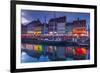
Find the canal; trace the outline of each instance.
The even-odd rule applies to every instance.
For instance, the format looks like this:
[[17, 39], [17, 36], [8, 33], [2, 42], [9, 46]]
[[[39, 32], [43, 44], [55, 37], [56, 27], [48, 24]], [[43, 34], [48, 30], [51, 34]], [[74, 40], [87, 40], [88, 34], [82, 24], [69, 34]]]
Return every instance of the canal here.
[[36, 44], [22, 43], [21, 46], [21, 62], [24, 63], [37, 62], [41, 62], [56, 61], [70, 61], [74, 60], [72, 61], [77, 60], [86, 60], [90, 59], [90, 47], [88, 46], [89, 47], [83, 46], [65, 46], [67, 45], [62, 46], [62, 44], [60, 47], [60, 43], [58, 47], [58, 45], [50, 45]]

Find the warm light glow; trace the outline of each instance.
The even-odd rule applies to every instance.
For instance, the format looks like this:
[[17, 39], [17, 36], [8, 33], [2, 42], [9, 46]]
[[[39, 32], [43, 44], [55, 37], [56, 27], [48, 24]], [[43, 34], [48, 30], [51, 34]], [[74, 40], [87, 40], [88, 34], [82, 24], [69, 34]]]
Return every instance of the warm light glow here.
[[34, 50], [37, 51], [42, 51], [42, 46], [40, 45], [34, 45]]
[[41, 31], [36, 31], [32, 34], [36, 35], [40, 35], [41, 33]]
[[86, 34], [87, 33], [86, 28], [82, 27], [84, 28], [74, 28], [73, 31], [74, 34]]
[[49, 32], [49, 34], [53, 34], [53, 32]]
[[76, 48], [75, 52], [77, 55], [86, 54], [87, 52], [86, 48]]

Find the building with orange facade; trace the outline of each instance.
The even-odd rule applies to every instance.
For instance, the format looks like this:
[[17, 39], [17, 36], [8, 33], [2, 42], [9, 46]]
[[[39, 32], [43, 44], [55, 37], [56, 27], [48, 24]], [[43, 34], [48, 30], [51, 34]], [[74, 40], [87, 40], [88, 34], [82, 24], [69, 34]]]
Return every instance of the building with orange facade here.
[[73, 28], [72, 33], [75, 34], [79, 35], [83, 35], [87, 33], [86, 26], [86, 20], [79, 20], [79, 17], [78, 19], [73, 21]]

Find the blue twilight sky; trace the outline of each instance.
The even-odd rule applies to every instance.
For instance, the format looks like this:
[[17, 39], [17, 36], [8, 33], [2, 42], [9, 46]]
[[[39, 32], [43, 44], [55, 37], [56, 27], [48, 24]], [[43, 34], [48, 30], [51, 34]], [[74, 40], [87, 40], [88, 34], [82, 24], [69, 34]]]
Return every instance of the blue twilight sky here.
[[77, 18], [81, 19], [85, 19], [86, 21], [87, 27], [89, 30], [90, 22], [90, 13], [84, 13], [80, 12], [82, 13], [76, 12], [60, 12], [56, 11], [58, 12], [54, 11], [44, 11], [30, 10], [21, 10], [21, 16], [22, 22], [21, 20], [22, 24], [24, 24], [25, 25], [30, 22], [34, 20], [35, 20], [39, 19], [43, 24], [45, 22], [45, 18], [47, 23], [48, 23], [48, 21], [52, 18], [57, 17], [66, 16], [67, 17], [66, 21], [69, 22], [73, 22], [73, 20], [77, 20]]

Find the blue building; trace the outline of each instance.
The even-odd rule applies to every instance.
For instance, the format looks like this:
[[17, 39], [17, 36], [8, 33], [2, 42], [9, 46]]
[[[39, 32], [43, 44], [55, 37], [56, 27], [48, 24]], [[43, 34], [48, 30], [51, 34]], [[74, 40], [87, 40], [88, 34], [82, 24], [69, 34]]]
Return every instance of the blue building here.
[[70, 35], [71, 34], [72, 34], [73, 27], [73, 23], [72, 22], [68, 23], [70, 22], [66, 23], [66, 33]]

